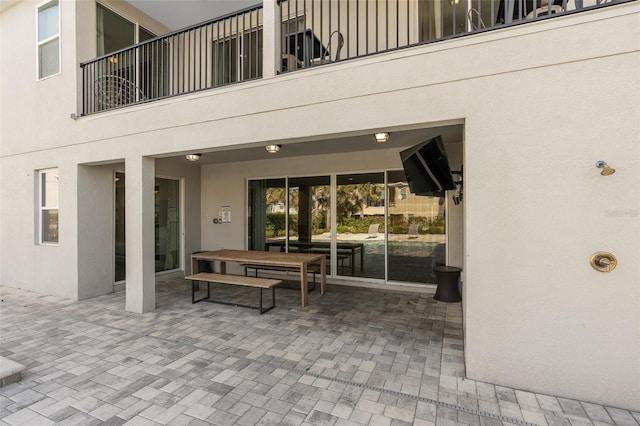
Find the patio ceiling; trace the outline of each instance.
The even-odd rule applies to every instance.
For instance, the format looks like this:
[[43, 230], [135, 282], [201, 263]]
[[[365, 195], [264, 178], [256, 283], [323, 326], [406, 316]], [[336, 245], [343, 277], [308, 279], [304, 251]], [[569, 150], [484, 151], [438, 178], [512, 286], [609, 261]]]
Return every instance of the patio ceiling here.
[[146, 14], [152, 17], [172, 30], [178, 30], [211, 19], [218, 17], [262, 3], [260, 0], [189, 0], [188, 2], [184, 0], [165, 0], [161, 1], [153, 0], [126, 0], [132, 5]]
[[[265, 160], [314, 155], [349, 153], [382, 149], [405, 148], [410, 147], [438, 135], [442, 136], [446, 146], [463, 143], [463, 125], [451, 125], [446, 126], [397, 131], [390, 130], [390, 140], [386, 143], [378, 143], [374, 140], [373, 132], [367, 134], [292, 142], [282, 141], [269, 141], [283, 146], [278, 154], [270, 154], [266, 152], [265, 147], [266, 143], [231, 149], [220, 149], [213, 151], [200, 150], [201, 158], [197, 164], [216, 164], [234, 162]], [[172, 158], [184, 162], [183, 154]]]

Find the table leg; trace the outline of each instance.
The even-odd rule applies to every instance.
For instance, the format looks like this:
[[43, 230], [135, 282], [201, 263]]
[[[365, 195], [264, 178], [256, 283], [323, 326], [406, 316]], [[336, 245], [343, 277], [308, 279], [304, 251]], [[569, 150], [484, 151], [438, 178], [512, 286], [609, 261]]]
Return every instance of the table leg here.
[[220, 273], [222, 274], [226, 274], [226, 261], [220, 261]]
[[301, 264], [301, 273], [300, 271], [301, 279], [301, 299], [302, 307], [304, 307], [308, 305], [308, 291], [307, 268], [307, 264], [306, 262]]
[[323, 255], [321, 261], [321, 294], [324, 295], [326, 287], [326, 259]]
[[[195, 260], [192, 254], [191, 259], [191, 274], [195, 274], [199, 272], [199, 262], [196, 258]], [[195, 303], [195, 291], [199, 291], [199, 282], [196, 281], [192, 281], [192, 302]]]
[[350, 264], [352, 272], [352, 276], [356, 275], [355, 274], [355, 248], [352, 248], [351, 251], [351, 264]]

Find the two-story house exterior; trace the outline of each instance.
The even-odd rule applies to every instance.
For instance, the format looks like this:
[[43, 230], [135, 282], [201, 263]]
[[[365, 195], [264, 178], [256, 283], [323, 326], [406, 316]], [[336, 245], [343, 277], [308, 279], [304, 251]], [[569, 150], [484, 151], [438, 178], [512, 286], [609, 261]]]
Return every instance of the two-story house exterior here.
[[[376, 185], [375, 210], [387, 226], [380, 229], [382, 268], [371, 275], [349, 276], [331, 262], [330, 282], [418, 290], [426, 283], [408, 281], [395, 272], [403, 267], [402, 258], [391, 256], [396, 234], [416, 222], [423, 233], [445, 211], [447, 232], [426, 242], [446, 244], [445, 263], [462, 268], [466, 373], [473, 379], [640, 411], [640, 1], [535, 1], [532, 8], [519, 0], [264, 1], [260, 5], [180, 31], [169, 27], [122, 0], [2, 1], [0, 26], [0, 285], [79, 300], [126, 288], [126, 310], [143, 314], [155, 308], [155, 274], [188, 274], [191, 252], [222, 248], [261, 249], [267, 238], [265, 196], [269, 189], [295, 190], [324, 211], [323, 232], [332, 243], [332, 261], [338, 257], [342, 215], [334, 200], [357, 185]], [[398, 214], [392, 227], [393, 208], [421, 204], [405, 183], [400, 151], [441, 134], [452, 170], [463, 170], [462, 187]], [[615, 268], [594, 253], [607, 252], [615, 256]], [[290, 208], [276, 200], [285, 212], [312, 211], [311, 206]], [[390, 134], [383, 144], [373, 138], [379, 131]]]

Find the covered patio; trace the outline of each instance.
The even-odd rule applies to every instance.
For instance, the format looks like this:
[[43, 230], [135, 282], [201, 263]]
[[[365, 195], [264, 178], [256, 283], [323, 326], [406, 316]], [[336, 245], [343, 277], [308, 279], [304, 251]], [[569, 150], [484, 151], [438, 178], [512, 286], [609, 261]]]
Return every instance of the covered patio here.
[[[308, 308], [300, 308], [298, 291], [278, 289], [276, 308], [262, 316], [252, 310], [214, 304], [191, 304], [189, 284], [183, 279], [163, 277], [156, 279], [156, 310], [142, 315], [125, 311], [125, 293], [119, 292], [78, 302], [10, 288], [2, 288], [1, 355], [27, 366], [21, 382], [0, 388], [0, 421], [4, 424], [126, 424], [324, 424], [370, 424], [374, 425], [429, 424], [541, 424], [639, 424], [640, 414], [619, 409], [473, 381], [465, 379], [462, 305], [434, 301], [431, 293], [394, 292], [332, 285], [324, 296], [312, 291]], [[225, 298], [240, 301], [255, 294], [236, 287], [223, 289]]]

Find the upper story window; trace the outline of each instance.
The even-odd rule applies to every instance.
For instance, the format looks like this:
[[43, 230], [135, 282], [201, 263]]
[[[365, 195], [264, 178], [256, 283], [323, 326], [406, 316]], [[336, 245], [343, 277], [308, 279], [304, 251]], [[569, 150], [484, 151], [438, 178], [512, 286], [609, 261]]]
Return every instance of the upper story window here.
[[102, 56], [150, 39], [155, 37], [155, 35], [138, 24], [128, 20], [102, 5], [97, 2], [97, 55]]
[[59, 221], [58, 214], [59, 210], [58, 206], [59, 198], [59, 177], [57, 168], [38, 171], [38, 198], [39, 202], [38, 229], [39, 238], [38, 240], [40, 244], [57, 244], [59, 235], [58, 230]]
[[59, 0], [52, 0], [38, 6], [37, 11], [37, 19], [38, 23], [37, 34], [38, 58], [38, 78], [42, 79], [60, 72], [60, 25]]

